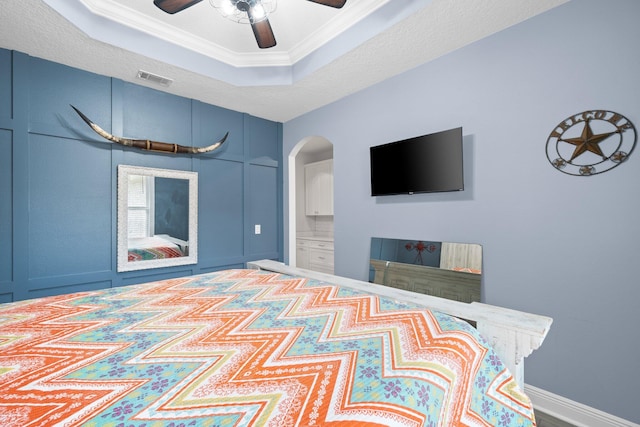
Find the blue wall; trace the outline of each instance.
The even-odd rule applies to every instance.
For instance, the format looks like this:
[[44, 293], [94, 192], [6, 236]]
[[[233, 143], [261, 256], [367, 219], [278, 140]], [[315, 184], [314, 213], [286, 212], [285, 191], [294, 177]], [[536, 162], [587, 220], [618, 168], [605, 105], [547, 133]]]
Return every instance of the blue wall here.
[[[0, 219], [0, 302], [4, 302], [61, 293], [124, 285], [205, 272], [230, 267], [243, 267], [247, 261], [265, 258], [280, 259], [282, 252], [282, 194], [281, 151], [282, 125], [240, 113], [31, 57], [18, 52], [0, 50]], [[153, 167], [198, 172], [199, 230], [199, 263], [194, 265], [121, 273], [116, 272], [117, 168], [119, 164]], [[177, 155], [139, 151], [110, 143], [93, 133], [71, 108], [72, 103], [107, 131], [117, 135], [197, 146], [209, 145], [229, 131], [229, 137], [221, 151], [203, 155]], [[262, 234], [253, 234], [254, 224], [261, 224]]]
[[[637, 388], [640, 383], [638, 315], [640, 288], [637, 265], [640, 258], [640, 151], [637, 147], [627, 162], [606, 173], [589, 177], [568, 176], [555, 170], [546, 159], [546, 141], [554, 127], [569, 115], [592, 109], [608, 109], [624, 115], [640, 128], [640, 3], [636, 0], [574, 0], [525, 22], [313, 112], [284, 124], [284, 159], [304, 137], [319, 135], [334, 143], [335, 203], [335, 273], [359, 279], [367, 279], [370, 237], [381, 237], [476, 243], [483, 245], [483, 301], [550, 316], [555, 320], [544, 345], [527, 359], [525, 380], [529, 384], [635, 422], [640, 422]], [[368, 147], [405, 138], [452, 128], [463, 126], [465, 159], [465, 190], [460, 193], [381, 197], [370, 197]]]
[[154, 234], [166, 234], [187, 241], [189, 240], [189, 181], [185, 179], [177, 179], [154, 177], [154, 201], [155, 205], [154, 214]]

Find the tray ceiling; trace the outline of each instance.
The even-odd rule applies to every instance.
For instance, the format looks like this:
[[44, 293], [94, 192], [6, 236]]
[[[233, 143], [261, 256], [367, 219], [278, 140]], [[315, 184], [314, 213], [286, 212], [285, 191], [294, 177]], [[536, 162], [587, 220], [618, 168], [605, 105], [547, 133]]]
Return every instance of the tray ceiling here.
[[[279, 122], [287, 121], [509, 27], [564, 3], [569, 0], [358, 0], [348, 0], [343, 9], [335, 9], [304, 0], [279, 0], [277, 10], [269, 17], [278, 45], [272, 48], [259, 50], [249, 26], [224, 19], [206, 0], [174, 15], [166, 14], [153, 5], [153, 0], [5, 0], [0, 15], [0, 47], [183, 96]], [[172, 80], [169, 86], [163, 86], [135, 78], [140, 69]]]

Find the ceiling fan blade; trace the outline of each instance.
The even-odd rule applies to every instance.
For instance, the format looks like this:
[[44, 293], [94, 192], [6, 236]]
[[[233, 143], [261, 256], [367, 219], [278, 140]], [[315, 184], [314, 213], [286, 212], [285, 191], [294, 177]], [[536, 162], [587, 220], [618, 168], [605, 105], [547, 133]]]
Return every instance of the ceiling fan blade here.
[[251, 25], [254, 35], [258, 45], [261, 49], [268, 48], [275, 46], [276, 42], [274, 34], [271, 26], [268, 19], [266, 18], [256, 22], [252, 22]]
[[315, 3], [336, 8], [342, 8], [346, 2], [346, 0], [308, 0]]
[[154, 0], [154, 4], [159, 8], [165, 12], [170, 14], [174, 14], [183, 10], [198, 3], [203, 0]]

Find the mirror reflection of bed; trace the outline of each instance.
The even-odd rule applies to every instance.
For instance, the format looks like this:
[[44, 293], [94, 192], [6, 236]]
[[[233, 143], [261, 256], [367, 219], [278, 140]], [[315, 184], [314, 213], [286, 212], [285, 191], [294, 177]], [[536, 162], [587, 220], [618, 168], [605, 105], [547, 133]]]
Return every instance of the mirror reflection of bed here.
[[134, 262], [155, 259], [174, 258], [188, 256], [189, 196], [188, 180], [167, 178], [145, 175], [129, 174], [128, 179], [128, 226], [127, 230], [128, 262]]
[[118, 271], [126, 271], [197, 263], [197, 173], [193, 172], [121, 165], [118, 168]]
[[188, 242], [173, 237], [165, 234], [166, 235], [154, 235], [149, 237], [131, 238], [128, 241], [128, 262], [135, 262], [153, 259], [159, 259], [174, 258], [188, 256]]
[[373, 237], [371, 241], [370, 260], [370, 282], [463, 302], [481, 301], [482, 247], [477, 244], [398, 239]]

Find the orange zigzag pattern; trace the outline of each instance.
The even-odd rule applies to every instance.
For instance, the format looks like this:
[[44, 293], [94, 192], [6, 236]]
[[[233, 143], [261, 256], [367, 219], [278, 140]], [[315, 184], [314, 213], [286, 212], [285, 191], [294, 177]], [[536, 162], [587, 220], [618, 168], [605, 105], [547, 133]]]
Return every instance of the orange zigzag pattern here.
[[[135, 417], [140, 420], [175, 419], [176, 413], [216, 416], [225, 413], [238, 414], [247, 425], [283, 426], [294, 425], [354, 425], [350, 417], [363, 417], [372, 425], [423, 425], [425, 414], [410, 408], [369, 400], [352, 401], [359, 352], [348, 349], [307, 354], [296, 352], [308, 321], [322, 321], [316, 345], [333, 345], [349, 339], [383, 341], [388, 350], [380, 356], [383, 376], [424, 379], [445, 392], [442, 425], [456, 425], [462, 418], [483, 426], [482, 418], [468, 409], [469, 401], [474, 378], [487, 352], [472, 335], [464, 331], [443, 331], [432, 313], [425, 310], [382, 310], [380, 298], [370, 295], [356, 295], [329, 284], [310, 284], [306, 279], [250, 270], [231, 270], [207, 276], [197, 276], [123, 288], [112, 292], [91, 292], [43, 299], [4, 308], [0, 316], [0, 419], [12, 420], [22, 426], [46, 425], [56, 420], [67, 419], [77, 423], [83, 422], [149, 382], [150, 378], [74, 379], [74, 373], [136, 345], [131, 337], [137, 333], [166, 337], [122, 363], [131, 366], [170, 363], [177, 360], [193, 365], [193, 373], [176, 382], [164, 397], [155, 399]], [[116, 342], [83, 342], [97, 328], [118, 324], [124, 317], [138, 315], [140, 319], [115, 330]], [[107, 308], [110, 302], [116, 307], [108, 316], [96, 319], [89, 316]], [[277, 306], [274, 326], [262, 320]], [[86, 297], [100, 297], [97, 304], [76, 304]]]

